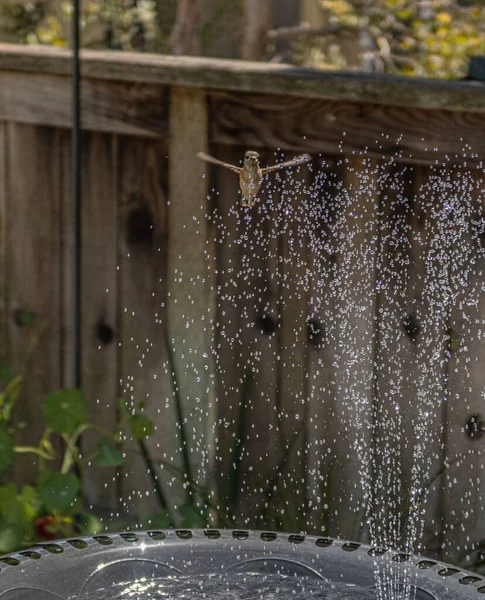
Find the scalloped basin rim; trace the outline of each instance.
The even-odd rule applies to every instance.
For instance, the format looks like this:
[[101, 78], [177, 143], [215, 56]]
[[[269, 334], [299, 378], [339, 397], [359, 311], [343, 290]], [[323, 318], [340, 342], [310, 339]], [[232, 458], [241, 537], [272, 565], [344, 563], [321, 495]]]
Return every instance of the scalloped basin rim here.
[[209, 529], [180, 529], [141, 531], [83, 537], [36, 545], [28, 550], [0, 557], [0, 600], [53, 600], [74, 598], [123, 581], [134, 581], [141, 577], [154, 580], [176, 574], [189, 577], [206, 576], [211, 573], [224, 574], [225, 578], [245, 572], [276, 573], [294, 577], [294, 582], [304, 579], [322, 580], [375, 589], [375, 570], [384, 567], [403, 577], [407, 574], [408, 580], [417, 588], [416, 600], [484, 598], [485, 580], [477, 575], [440, 562], [402, 552], [381, 550], [362, 544], [321, 537], [263, 531]]

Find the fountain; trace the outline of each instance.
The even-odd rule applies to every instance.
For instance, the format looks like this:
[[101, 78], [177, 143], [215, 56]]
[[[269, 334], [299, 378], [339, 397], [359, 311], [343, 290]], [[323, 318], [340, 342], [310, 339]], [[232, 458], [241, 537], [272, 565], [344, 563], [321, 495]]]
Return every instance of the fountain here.
[[39, 546], [3, 559], [0, 579], [2, 600], [78, 600], [85, 599], [112, 600], [126, 598], [149, 600], [172, 598], [270, 599], [274, 598], [359, 599], [376, 597], [375, 566], [392, 562], [402, 574], [411, 573], [411, 595], [418, 600], [464, 600], [478, 597], [485, 589], [481, 578], [435, 561], [421, 559], [404, 553], [388, 552], [360, 544], [339, 542], [328, 538], [237, 530], [170, 530], [95, 536], [91, 538], [65, 540]]

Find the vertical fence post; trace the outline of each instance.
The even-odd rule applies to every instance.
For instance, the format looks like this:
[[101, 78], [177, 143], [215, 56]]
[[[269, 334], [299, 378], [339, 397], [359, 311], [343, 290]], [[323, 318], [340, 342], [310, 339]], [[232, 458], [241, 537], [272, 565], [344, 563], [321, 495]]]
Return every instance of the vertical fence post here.
[[172, 87], [170, 99], [169, 187], [168, 223], [167, 322], [168, 343], [174, 358], [173, 364], [178, 385], [178, 395], [181, 400], [188, 455], [191, 469], [187, 475], [200, 484], [207, 479], [208, 455], [208, 433], [210, 426], [209, 412], [212, 368], [210, 347], [212, 310], [211, 303], [210, 264], [213, 253], [209, 239], [209, 222], [207, 218], [207, 181], [204, 177], [204, 167], [195, 153], [208, 150], [208, 123], [206, 95], [204, 91], [178, 87]]

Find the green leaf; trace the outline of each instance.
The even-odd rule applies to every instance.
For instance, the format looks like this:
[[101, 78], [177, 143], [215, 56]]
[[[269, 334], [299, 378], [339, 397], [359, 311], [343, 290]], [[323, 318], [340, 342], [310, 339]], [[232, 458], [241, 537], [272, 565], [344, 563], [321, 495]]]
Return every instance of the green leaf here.
[[61, 473], [47, 469], [40, 473], [38, 487], [40, 497], [45, 507], [48, 511], [65, 510], [70, 507], [76, 498], [80, 488], [80, 483], [78, 478], [72, 473]]
[[182, 522], [182, 526], [188, 528], [203, 528], [207, 526], [207, 520], [204, 514], [200, 514], [200, 510], [193, 506], [189, 504], [185, 504], [179, 508], [178, 512], [181, 518]]
[[154, 431], [154, 424], [152, 420], [145, 416], [140, 414], [136, 414], [131, 417], [129, 422], [130, 426], [131, 433], [134, 439], [138, 440], [142, 440], [147, 438], [153, 435]]
[[81, 514], [84, 506], [82, 498], [78, 495], [73, 502], [69, 508], [64, 511], [67, 514], [74, 516]]
[[21, 549], [24, 539], [24, 531], [23, 527], [19, 527], [14, 525], [8, 524], [0, 518], [0, 554], [7, 554]]
[[0, 363], [0, 382], [3, 383], [8, 383], [12, 378], [13, 380], [13, 374], [11, 365], [9, 363], [1, 362]]
[[3, 390], [1, 396], [1, 400], [0, 405], [4, 406], [3, 415], [4, 420], [10, 420], [12, 410], [19, 397], [22, 381], [22, 376], [15, 376], [9, 381]]
[[87, 513], [80, 513], [76, 515], [76, 524], [79, 528], [81, 535], [87, 535], [89, 536], [98, 534], [104, 531], [104, 527], [99, 519], [95, 516], [91, 514]]
[[7, 424], [4, 422], [0, 422], [0, 473], [7, 471], [12, 464], [14, 459], [14, 447], [13, 438], [8, 431]]
[[44, 402], [44, 417], [47, 427], [60, 434], [72, 435], [77, 428], [87, 422], [87, 414], [88, 404], [86, 399], [80, 390], [70, 389], [66, 389], [47, 395]]
[[97, 462], [98, 466], [105, 467], [114, 467], [123, 465], [124, 461], [123, 453], [117, 448], [115, 444], [105, 437], [102, 437], [99, 441], [98, 447]]
[[127, 409], [127, 402], [125, 398], [121, 397], [122, 398], [119, 398], [117, 402], [117, 406], [120, 411], [125, 412]]
[[22, 488], [21, 492], [18, 497], [24, 506], [27, 519], [30, 521], [34, 520], [38, 515], [40, 511], [42, 504], [41, 500], [38, 493], [37, 489], [32, 486], [27, 485]]
[[18, 528], [22, 528], [25, 527], [26, 519], [26, 511], [23, 503], [19, 500], [16, 486], [13, 482], [7, 485], [0, 487], [0, 515], [5, 522]]
[[[175, 403], [176, 416], [179, 428], [178, 432], [180, 439], [180, 443], [182, 458], [182, 468], [189, 481], [193, 481], [192, 474], [192, 466], [189, 457], [189, 451], [190, 445], [188, 439], [184, 422], [184, 403], [180, 391], [181, 388], [176, 365], [173, 348], [168, 333], [168, 329], [165, 327], [165, 344], [170, 370], [172, 374], [172, 387]], [[188, 497], [189, 502], [191, 497]]]

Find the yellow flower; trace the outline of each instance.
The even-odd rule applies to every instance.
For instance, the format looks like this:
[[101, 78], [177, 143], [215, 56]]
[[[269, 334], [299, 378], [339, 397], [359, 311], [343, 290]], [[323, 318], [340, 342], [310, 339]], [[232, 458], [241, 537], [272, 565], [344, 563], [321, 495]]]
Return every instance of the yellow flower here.
[[447, 25], [451, 23], [452, 19], [451, 15], [445, 12], [441, 12], [436, 15], [437, 22], [441, 24], [442, 25]]

